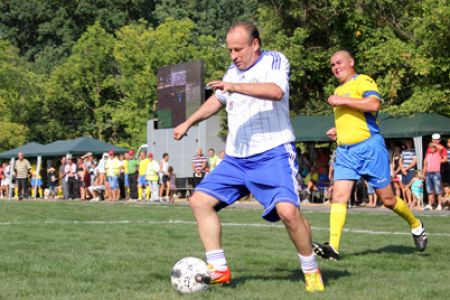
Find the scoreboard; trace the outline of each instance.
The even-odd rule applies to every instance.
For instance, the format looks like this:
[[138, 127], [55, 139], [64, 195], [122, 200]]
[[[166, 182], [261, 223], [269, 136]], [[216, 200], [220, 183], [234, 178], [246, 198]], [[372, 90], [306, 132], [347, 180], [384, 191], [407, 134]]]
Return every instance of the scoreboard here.
[[204, 65], [203, 61], [193, 61], [191, 62], [172, 65], [163, 67], [158, 70], [157, 97], [157, 110], [158, 128], [161, 129], [173, 128], [186, 120], [190, 115], [196, 111], [203, 102], [205, 97], [204, 82]]

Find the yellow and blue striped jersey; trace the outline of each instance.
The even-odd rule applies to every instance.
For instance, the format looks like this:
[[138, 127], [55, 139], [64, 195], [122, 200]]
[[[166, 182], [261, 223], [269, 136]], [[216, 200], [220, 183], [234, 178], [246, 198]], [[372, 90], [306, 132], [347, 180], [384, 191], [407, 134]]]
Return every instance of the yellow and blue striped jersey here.
[[[335, 124], [337, 135], [337, 141], [338, 145], [352, 145], [363, 141], [380, 132], [377, 120], [377, 112], [363, 112], [347, 106], [338, 106], [334, 108]], [[381, 101], [382, 99], [375, 82], [373, 79], [366, 75], [360, 75], [356, 74], [349, 80], [335, 89], [334, 95], [352, 98], [357, 101], [370, 96], [375, 97]]]

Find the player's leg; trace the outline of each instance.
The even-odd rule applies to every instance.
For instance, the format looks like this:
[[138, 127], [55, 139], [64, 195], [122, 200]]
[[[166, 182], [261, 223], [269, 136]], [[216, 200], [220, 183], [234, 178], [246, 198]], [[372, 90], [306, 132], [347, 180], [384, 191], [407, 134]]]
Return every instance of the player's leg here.
[[245, 174], [233, 157], [226, 156], [220, 165], [197, 185], [193, 194], [190, 198], [189, 203], [191, 207], [197, 223], [199, 235], [205, 250], [206, 259], [210, 269], [211, 279], [211, 283], [215, 284], [220, 283], [229, 283], [231, 280], [231, 272], [225, 257], [221, 242], [221, 226], [219, 217], [217, 211], [226, 206], [231, 204], [248, 193], [247, 189], [244, 185]]
[[294, 245], [298, 253], [300, 262], [301, 269], [305, 276], [306, 287], [307, 291], [313, 292], [325, 290], [318, 265], [312, 249], [312, 245], [311, 232], [309, 223], [302, 215], [299, 209], [293, 204], [289, 202], [280, 202], [276, 204], [276, 210], [278, 215], [284, 224], [286, 228], [290, 238]]
[[351, 195], [353, 187], [355, 183], [353, 180], [335, 180], [333, 187], [333, 192], [332, 201], [330, 209], [330, 216], [329, 221], [330, 227], [329, 242], [324, 244], [314, 244], [314, 250], [316, 254], [325, 258], [332, 259], [339, 259], [339, 247], [342, 234], [346, 221], [347, 209], [347, 205]]
[[228, 267], [221, 241], [221, 225], [219, 216], [215, 208], [220, 202], [220, 201], [213, 197], [202, 192], [196, 191], [190, 198], [189, 203], [197, 223], [198, 233], [204, 247], [206, 259], [210, 269], [211, 279], [211, 283], [229, 283], [231, 280], [231, 273]]
[[388, 208], [392, 210], [406, 221], [409, 225], [412, 231], [413, 238], [415, 242], [416, 247], [419, 251], [423, 251], [427, 246], [427, 236], [424, 227], [422, 223], [419, 219], [415, 217], [411, 210], [405, 202], [399, 197], [394, 196], [391, 185], [389, 184], [382, 188], [376, 188], [376, 193], [384, 205]]

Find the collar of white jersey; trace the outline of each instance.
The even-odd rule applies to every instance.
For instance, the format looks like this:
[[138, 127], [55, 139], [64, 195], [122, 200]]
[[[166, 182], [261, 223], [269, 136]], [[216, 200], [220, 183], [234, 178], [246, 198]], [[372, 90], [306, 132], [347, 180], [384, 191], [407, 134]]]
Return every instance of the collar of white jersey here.
[[238, 68], [236, 69], [240, 72], [245, 72], [249, 70], [255, 66], [256, 64], [262, 60], [263, 56], [265, 56], [267, 52], [266, 51], [262, 51], [261, 55], [258, 58], [253, 64], [244, 70], [239, 70]]

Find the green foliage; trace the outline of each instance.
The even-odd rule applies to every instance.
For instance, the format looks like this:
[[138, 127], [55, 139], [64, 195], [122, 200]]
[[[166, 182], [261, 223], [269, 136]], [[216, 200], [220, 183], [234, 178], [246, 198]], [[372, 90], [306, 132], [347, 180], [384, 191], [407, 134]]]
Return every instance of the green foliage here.
[[[347, 0], [231, 0], [210, 1], [202, 0], [126, 0], [28, 1], [10, 0], [0, 2], [0, 122], [4, 122], [6, 128], [13, 129], [18, 136], [12, 136], [1, 145], [16, 145], [18, 140], [44, 142], [87, 135], [123, 145], [136, 147], [145, 141], [145, 126], [155, 109], [157, 72], [161, 66], [199, 59], [205, 62], [205, 81], [221, 78], [230, 62], [224, 43], [227, 27], [237, 20], [255, 20], [261, 31], [264, 49], [282, 51], [291, 63], [290, 98], [292, 114], [327, 114], [332, 111], [325, 101], [338, 84], [330, 72], [329, 57], [337, 49], [346, 48], [355, 54], [358, 72], [370, 75], [377, 81], [384, 100], [383, 111], [395, 114], [412, 114], [416, 112], [437, 112], [450, 117], [450, 62], [448, 58], [450, 51], [450, 2], [443, 0], [414, 1], [410, 0], [351, 1]], [[222, 134], [227, 134], [225, 125]]]
[[26, 126], [17, 123], [0, 121], [0, 151], [4, 151], [21, 146], [25, 144], [27, 135], [29, 130]]

